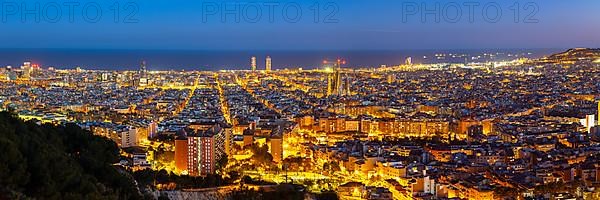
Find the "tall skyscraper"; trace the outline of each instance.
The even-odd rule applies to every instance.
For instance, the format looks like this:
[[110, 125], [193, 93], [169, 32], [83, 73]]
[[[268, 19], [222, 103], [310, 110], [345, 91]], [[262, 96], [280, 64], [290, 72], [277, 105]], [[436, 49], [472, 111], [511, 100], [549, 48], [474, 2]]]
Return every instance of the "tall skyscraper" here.
[[271, 63], [272, 65], [271, 61], [271, 57], [269, 56], [267, 56], [266, 59], [265, 70], [266, 72], [270, 72], [271, 70]]
[[25, 61], [21, 67], [23, 73], [22, 74], [22, 78], [27, 79], [29, 79], [31, 76], [32, 70], [32, 66], [31, 62], [27, 61], [26, 63]]
[[256, 61], [256, 57], [254, 56], [252, 57], [251, 58], [251, 69], [252, 71], [256, 71], [257, 64]]
[[147, 61], [143, 60], [142, 61], [140, 65], [140, 74], [143, 76], [147, 73], [146, 62]]
[[146, 66], [146, 62], [147, 61], [143, 60], [140, 65], [139, 78], [138, 82], [138, 86], [147, 86], [149, 84], [149, 80]]
[[405, 61], [405, 64], [408, 65], [412, 65], [412, 58], [411, 57], [407, 57]]

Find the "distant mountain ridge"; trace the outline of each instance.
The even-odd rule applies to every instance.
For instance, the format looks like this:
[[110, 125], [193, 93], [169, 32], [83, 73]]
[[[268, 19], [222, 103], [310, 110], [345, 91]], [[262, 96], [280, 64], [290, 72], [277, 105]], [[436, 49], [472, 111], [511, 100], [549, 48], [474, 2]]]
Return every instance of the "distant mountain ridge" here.
[[564, 52], [554, 54], [547, 57], [541, 58], [536, 60], [532, 63], [539, 64], [568, 64], [585, 63], [600, 62], [600, 48], [571, 48]]

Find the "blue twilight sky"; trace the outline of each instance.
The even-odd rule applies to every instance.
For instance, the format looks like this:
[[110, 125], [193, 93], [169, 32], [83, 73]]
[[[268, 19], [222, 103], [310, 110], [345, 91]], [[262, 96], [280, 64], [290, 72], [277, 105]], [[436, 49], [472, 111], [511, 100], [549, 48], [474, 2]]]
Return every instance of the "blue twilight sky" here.
[[[547, 48], [600, 47], [600, 1], [594, 0], [569, 1], [565, 0], [498, 0], [494, 1], [434, 0], [298, 0], [294, 1], [282, 0], [231, 1], [203, 0], [80, 0], [78, 6], [72, 5], [74, 1], [52, 0], [25, 1], [19, 0], [0, 0], [0, 48], [74, 48], [97, 49], [176, 49], [221, 50], [340, 50], [393, 49], [470, 49], [493, 48]], [[97, 18], [97, 10], [101, 11], [101, 16]], [[34, 9], [39, 1], [39, 10]], [[436, 14], [441, 19], [436, 22]]]

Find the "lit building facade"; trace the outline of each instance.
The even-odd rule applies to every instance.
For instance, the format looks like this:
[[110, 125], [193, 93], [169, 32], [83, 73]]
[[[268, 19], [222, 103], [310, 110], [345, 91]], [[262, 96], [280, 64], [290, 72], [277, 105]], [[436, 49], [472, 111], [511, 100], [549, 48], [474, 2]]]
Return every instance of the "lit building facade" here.
[[186, 171], [187, 173], [188, 149], [188, 142], [187, 137], [177, 137], [175, 140], [175, 156], [174, 154], [175, 160], [175, 165], [177, 172], [181, 173], [182, 172]]
[[580, 120], [580, 122], [586, 129], [587, 133], [590, 133], [591, 128], [596, 124], [595, 121], [595, 117], [592, 113], [591, 115], [586, 115], [586, 117]]
[[122, 133], [121, 138], [121, 147], [124, 148], [137, 146], [139, 145], [138, 138], [138, 129], [136, 128], [131, 128], [130, 130]]
[[199, 129], [187, 128], [182, 131], [186, 139], [183, 138], [176, 140], [175, 147], [176, 166], [179, 171], [187, 171], [187, 174], [194, 176], [204, 176], [208, 174], [212, 174], [215, 172], [217, 163], [222, 157], [226, 155], [225, 147], [226, 143], [226, 131], [219, 124], [215, 124], [207, 128], [204, 126], [197, 126]]
[[440, 136], [447, 137], [450, 132], [451, 132], [452, 126], [450, 121], [445, 119], [370, 119], [332, 118], [319, 118], [312, 128], [313, 131], [321, 131], [326, 133], [347, 132], [345, 131], [368, 133], [375, 133], [392, 136], [400, 136], [405, 137], [409, 136], [416, 137], [425, 137]]
[[257, 64], [256, 59], [257, 58], [253, 56], [252, 58], [251, 56], [251, 69], [252, 71], [256, 71]]
[[271, 58], [272, 57], [268, 56], [266, 58], [265, 66], [265, 70], [266, 72], [270, 72], [272, 68], [272, 63]]

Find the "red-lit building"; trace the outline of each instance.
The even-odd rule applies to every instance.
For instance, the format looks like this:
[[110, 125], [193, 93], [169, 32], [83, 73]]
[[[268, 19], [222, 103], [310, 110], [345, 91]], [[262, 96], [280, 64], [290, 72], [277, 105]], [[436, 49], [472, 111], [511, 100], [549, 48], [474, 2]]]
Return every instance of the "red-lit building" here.
[[214, 173], [216, 169], [216, 164], [219, 159], [226, 155], [225, 150], [226, 131], [218, 124], [203, 124], [201, 125], [192, 125], [188, 128], [182, 130], [181, 136], [176, 139], [175, 144], [175, 165], [179, 171], [187, 171], [187, 174], [194, 176], [203, 176]]
[[188, 144], [187, 137], [183, 136], [178, 136], [175, 140], [175, 165], [176, 169], [178, 172], [187, 171], [188, 151]]

